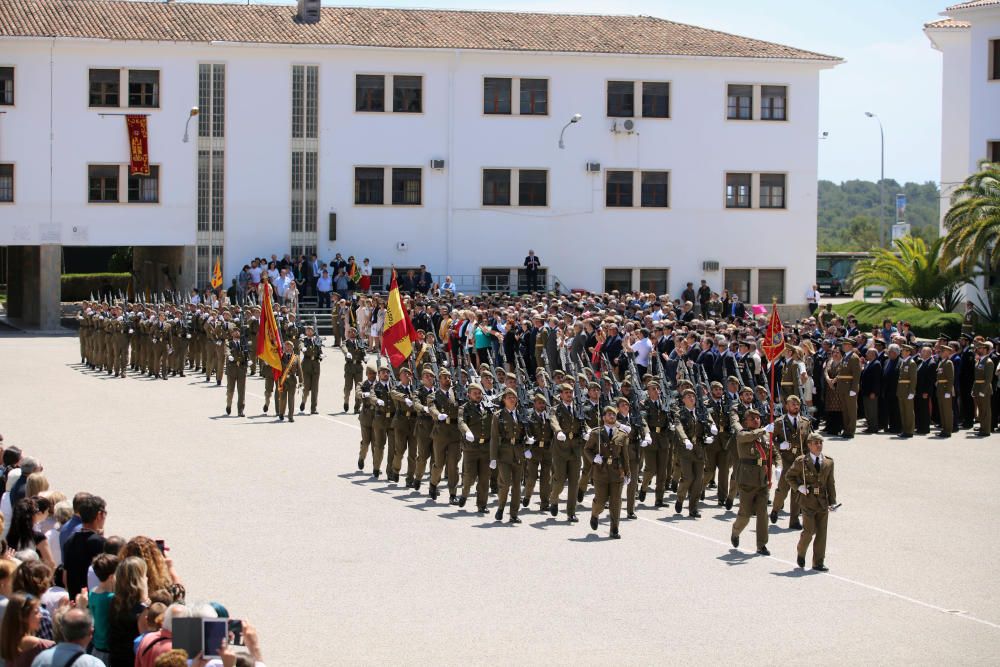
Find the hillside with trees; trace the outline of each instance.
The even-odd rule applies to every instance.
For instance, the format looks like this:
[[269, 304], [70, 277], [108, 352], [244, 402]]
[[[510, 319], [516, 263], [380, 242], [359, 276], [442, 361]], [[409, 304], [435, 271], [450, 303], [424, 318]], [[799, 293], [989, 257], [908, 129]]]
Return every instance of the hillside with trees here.
[[[838, 184], [821, 179], [818, 183], [818, 252], [847, 251], [867, 251], [878, 245], [879, 234], [880, 206], [879, 183], [870, 181], [852, 180]], [[939, 213], [939, 190], [935, 182], [899, 184], [890, 178], [885, 180], [886, 203], [886, 219], [889, 226], [895, 222], [895, 195], [901, 193], [907, 194], [907, 221], [911, 226], [911, 234], [931, 243], [938, 237]], [[887, 241], [891, 232], [886, 228]]]

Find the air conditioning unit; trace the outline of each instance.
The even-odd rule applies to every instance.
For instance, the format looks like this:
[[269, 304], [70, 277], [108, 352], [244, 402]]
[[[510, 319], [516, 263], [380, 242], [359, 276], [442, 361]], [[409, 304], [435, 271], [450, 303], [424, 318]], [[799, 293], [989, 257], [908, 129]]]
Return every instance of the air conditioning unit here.
[[445, 160], [441, 159], [432, 159], [430, 162], [431, 169], [438, 170], [443, 170], [445, 166]]
[[720, 267], [719, 261], [704, 261], [702, 265], [703, 271], [718, 271]]
[[588, 162], [586, 166], [586, 171], [590, 173], [599, 173], [601, 170], [601, 164], [598, 162]]

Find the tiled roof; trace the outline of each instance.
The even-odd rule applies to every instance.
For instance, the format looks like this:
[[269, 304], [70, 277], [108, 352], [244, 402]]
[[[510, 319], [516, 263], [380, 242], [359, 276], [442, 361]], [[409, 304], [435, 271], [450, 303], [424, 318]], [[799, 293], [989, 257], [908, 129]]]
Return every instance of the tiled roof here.
[[948, 18], [932, 22], [925, 23], [924, 27], [929, 29], [950, 28], [968, 28], [972, 25], [968, 22]]
[[996, 5], [1000, 5], [1000, 0], [972, 0], [972, 1], [956, 4], [951, 6], [946, 9], [946, 12], [957, 10], [971, 9]]
[[367, 46], [397, 48], [423, 48], [664, 55], [840, 61], [835, 57], [652, 17], [638, 16], [609, 16], [500, 12], [323, 7], [319, 23], [307, 24], [295, 22], [295, 5], [217, 4], [186, 2], [139, 2], [124, 0], [0, 0], [0, 36], [91, 38], [119, 40]]

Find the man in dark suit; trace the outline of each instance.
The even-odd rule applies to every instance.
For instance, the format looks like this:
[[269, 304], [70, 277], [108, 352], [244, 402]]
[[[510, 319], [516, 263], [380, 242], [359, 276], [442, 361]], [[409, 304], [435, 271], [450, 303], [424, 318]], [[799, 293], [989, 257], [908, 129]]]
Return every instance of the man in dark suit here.
[[862, 398], [864, 413], [866, 420], [866, 433], [876, 433], [879, 429], [879, 421], [881, 390], [883, 371], [882, 365], [875, 350], [870, 347], [866, 354], [866, 363], [861, 374], [860, 394]]
[[425, 265], [421, 264], [417, 277], [416, 286], [416, 290], [422, 294], [426, 295], [431, 288], [433, 281], [432, 274], [427, 270]]
[[740, 301], [738, 296], [734, 295], [732, 298], [732, 303], [730, 313], [728, 313], [729, 316], [738, 320], [743, 320], [746, 316], [746, 306]]
[[881, 387], [879, 425], [884, 425], [887, 433], [899, 433], [901, 429], [901, 420], [898, 402], [896, 398], [899, 375], [899, 348], [894, 344], [889, 346], [887, 353], [887, 360], [883, 368], [883, 375]]
[[617, 323], [610, 323], [607, 336], [601, 348], [601, 355], [607, 357], [609, 364], [613, 367], [619, 367], [616, 374], [620, 380], [623, 375], [621, 367], [621, 355], [623, 348], [622, 338], [619, 334]]
[[937, 365], [932, 356], [932, 349], [928, 344], [920, 348], [920, 360], [918, 364], [915, 404], [915, 433], [920, 434], [929, 434], [931, 425], [931, 402], [934, 396], [936, 387], [936, 375]]
[[535, 344], [538, 333], [538, 327], [529, 320], [525, 320], [526, 329], [521, 337], [521, 353], [525, 363], [526, 370], [529, 376], [529, 381], [535, 377], [537, 366], [535, 354]]
[[971, 333], [961, 333], [959, 340], [962, 346], [960, 358], [960, 363], [957, 368], [958, 387], [961, 409], [961, 418], [960, 423], [962, 428], [967, 429], [973, 428], [974, 420], [974, 409], [973, 390], [975, 370], [975, 352], [971, 343], [975, 334]]
[[533, 250], [529, 249], [528, 254], [523, 262], [526, 272], [528, 292], [534, 292], [538, 291], [538, 271], [540, 267], [540, 259], [535, 254]]

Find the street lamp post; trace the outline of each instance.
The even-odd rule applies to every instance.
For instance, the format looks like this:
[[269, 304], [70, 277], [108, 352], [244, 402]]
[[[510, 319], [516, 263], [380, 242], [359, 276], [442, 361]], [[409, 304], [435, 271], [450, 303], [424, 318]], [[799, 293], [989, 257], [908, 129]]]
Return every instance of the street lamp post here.
[[880, 183], [879, 181], [880, 199], [879, 233], [880, 247], [886, 247], [885, 238], [885, 176], [884, 172], [885, 160], [885, 150], [884, 129], [880, 119], [877, 115], [871, 112], [865, 112], [865, 115], [870, 118], [875, 118], [879, 125], [880, 130], [881, 150]]

